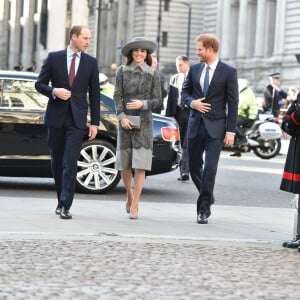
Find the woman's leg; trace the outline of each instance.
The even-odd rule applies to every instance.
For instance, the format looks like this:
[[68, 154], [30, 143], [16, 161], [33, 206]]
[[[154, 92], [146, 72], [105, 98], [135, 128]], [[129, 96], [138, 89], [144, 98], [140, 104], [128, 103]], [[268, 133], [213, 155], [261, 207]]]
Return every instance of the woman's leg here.
[[121, 170], [121, 176], [126, 190], [127, 198], [126, 209], [128, 213], [133, 200], [133, 196], [132, 181], [133, 176], [132, 175], [132, 171], [131, 169]]
[[135, 169], [134, 176], [134, 187], [133, 200], [131, 203], [130, 213], [131, 217], [137, 217], [138, 213], [138, 206], [141, 195], [145, 180], [145, 170], [139, 169]]

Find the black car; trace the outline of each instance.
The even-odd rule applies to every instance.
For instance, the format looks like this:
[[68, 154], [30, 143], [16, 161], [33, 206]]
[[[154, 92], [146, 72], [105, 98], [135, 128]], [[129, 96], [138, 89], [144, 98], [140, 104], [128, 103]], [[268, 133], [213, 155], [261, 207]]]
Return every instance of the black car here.
[[[47, 129], [44, 124], [44, 117], [48, 99], [36, 91], [34, 85], [38, 75], [30, 72], [0, 71], [0, 176], [25, 177], [52, 177], [50, 165], [50, 159], [47, 141]], [[98, 134], [95, 140], [91, 141], [86, 138], [83, 143], [82, 149], [78, 161], [77, 188], [82, 191], [93, 193], [103, 193], [115, 187], [120, 180], [120, 173], [115, 169], [116, 155], [117, 125], [113, 99], [101, 93], [101, 117]], [[178, 125], [174, 119], [154, 114], [153, 129], [153, 157], [152, 170], [147, 175], [161, 174], [175, 169], [178, 165], [180, 158], [180, 146]]]

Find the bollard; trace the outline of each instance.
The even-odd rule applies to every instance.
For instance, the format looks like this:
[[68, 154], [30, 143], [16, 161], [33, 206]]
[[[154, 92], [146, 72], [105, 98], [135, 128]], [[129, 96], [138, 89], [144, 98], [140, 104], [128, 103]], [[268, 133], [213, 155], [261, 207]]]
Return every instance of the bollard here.
[[298, 198], [296, 202], [296, 212], [294, 218], [295, 218], [294, 221], [294, 235], [295, 237], [299, 237], [300, 235], [300, 195], [299, 193]]
[[296, 195], [295, 196], [293, 202], [295, 206], [296, 210], [295, 214], [294, 215], [294, 238], [290, 241], [286, 241], [282, 243], [283, 248], [284, 247], [291, 248], [298, 248], [299, 253], [300, 251], [300, 194]]

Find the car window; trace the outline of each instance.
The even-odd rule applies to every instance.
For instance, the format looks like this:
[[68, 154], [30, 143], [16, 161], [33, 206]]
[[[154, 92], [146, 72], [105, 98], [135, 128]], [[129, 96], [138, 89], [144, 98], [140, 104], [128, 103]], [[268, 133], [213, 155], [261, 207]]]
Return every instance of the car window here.
[[103, 111], [107, 112], [111, 112], [112, 110], [110, 106], [109, 106], [101, 100], [100, 104], [100, 108], [101, 112], [105, 112]]
[[103, 113], [103, 111], [116, 114], [115, 113], [115, 109], [114, 100], [110, 97], [103, 93], [102, 92], [100, 96], [101, 100], [100, 104], [101, 106], [101, 110]]
[[47, 97], [37, 92], [34, 85], [35, 81], [31, 80], [13, 79], [2, 79], [0, 82], [0, 87], [1, 91], [0, 96], [0, 108], [3, 109], [7, 108], [12, 109], [41, 110], [45, 110], [48, 101]]

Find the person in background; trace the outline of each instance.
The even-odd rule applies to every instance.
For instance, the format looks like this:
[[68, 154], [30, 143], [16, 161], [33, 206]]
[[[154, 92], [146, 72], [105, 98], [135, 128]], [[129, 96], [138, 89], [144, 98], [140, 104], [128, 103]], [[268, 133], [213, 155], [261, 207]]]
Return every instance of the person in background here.
[[105, 74], [101, 73], [99, 73], [99, 79], [100, 91], [107, 95], [111, 97], [113, 97], [114, 93], [114, 85], [110, 83], [109, 82], [108, 78]]
[[164, 110], [164, 103], [163, 101], [164, 99], [167, 95], [167, 90], [165, 88], [165, 82], [164, 77], [159, 70], [159, 65], [157, 57], [155, 54], [153, 54], [151, 55], [152, 59], [152, 63], [151, 67], [158, 70], [160, 75], [161, 89], [162, 104], [161, 107], [157, 108], [152, 110], [153, 113], [161, 114], [161, 111]]
[[170, 86], [167, 101], [166, 116], [175, 118], [179, 126], [181, 143], [182, 151], [182, 157], [179, 166], [180, 176], [177, 180], [184, 181], [189, 180], [189, 166], [188, 161], [187, 142], [187, 138], [186, 134], [188, 122], [189, 112], [189, 107], [181, 102], [181, 92], [183, 83], [188, 73], [190, 66], [189, 59], [185, 56], [181, 55], [176, 58], [176, 62], [177, 74], [173, 75], [170, 79]]
[[295, 237], [293, 240], [284, 242], [282, 245], [283, 247], [292, 248], [298, 248], [298, 251], [300, 251], [300, 193], [300, 126], [300, 110], [297, 101], [300, 102], [300, 93], [298, 93], [297, 99], [290, 105], [286, 113], [283, 118], [283, 122], [287, 121], [289, 123], [289, 127], [295, 128], [295, 133], [290, 139], [288, 150], [281, 182], [280, 189], [281, 190], [297, 195], [298, 200], [297, 217]]
[[226, 64], [218, 58], [219, 42], [217, 38], [210, 34], [201, 34], [196, 39], [197, 54], [200, 62], [191, 66], [182, 88], [181, 98], [184, 104], [190, 107], [190, 111], [187, 134], [188, 142], [189, 169], [191, 177], [199, 193], [197, 201], [197, 223], [206, 225], [211, 214], [211, 205], [215, 202], [214, 195], [214, 188], [219, 159], [223, 144], [228, 147], [233, 145], [234, 141], [236, 128], [238, 107], [238, 90], [237, 73], [236, 69]]
[[293, 104], [293, 101], [297, 99], [297, 96], [299, 92], [299, 89], [296, 87], [290, 87], [288, 93], [288, 95], [286, 99], [287, 99], [287, 108], [292, 102]]
[[[69, 211], [73, 202], [77, 169], [77, 160], [79, 156], [82, 145], [83, 138], [88, 134], [90, 140], [94, 139], [98, 132], [100, 112], [99, 73], [97, 59], [85, 53], [89, 45], [91, 36], [90, 30], [86, 26], [76, 25], [71, 27], [69, 34], [70, 39], [70, 43], [67, 49], [49, 53], [41, 70], [35, 85], [37, 91], [49, 98], [45, 116], [45, 124], [48, 128], [48, 144], [50, 149], [51, 159], [51, 167], [54, 178], [58, 201], [55, 211], [62, 219], [71, 219], [72, 215]], [[87, 130], [87, 122], [88, 106], [90, 110], [91, 119], [89, 128]], [[87, 92], [89, 95], [89, 101], [87, 101]]]
[[33, 62], [31, 66], [26, 69], [26, 71], [31, 72], [36, 72], [36, 64]]
[[[238, 146], [247, 142], [246, 138], [245, 133], [247, 129], [251, 128], [258, 116], [258, 108], [255, 95], [252, 89], [248, 86], [248, 82], [246, 79], [238, 78], [239, 96], [238, 115], [236, 133], [235, 145]], [[234, 156], [241, 157], [241, 153], [238, 149], [229, 155]]]
[[[145, 170], [151, 170], [152, 161], [153, 139], [153, 123], [152, 110], [161, 107], [161, 91], [160, 78], [158, 70], [151, 67], [152, 60], [151, 55], [157, 47], [156, 43], [143, 37], [137, 37], [124, 45], [121, 50], [122, 55], [127, 58], [126, 64], [119, 67], [116, 74], [114, 98], [117, 118], [119, 122], [117, 142], [116, 161], [116, 168], [121, 171], [121, 174], [127, 194], [126, 209], [130, 219], [138, 219], [138, 207], [145, 179]], [[134, 128], [131, 116], [140, 117], [140, 124], [139, 128]]]
[[270, 84], [267, 85], [264, 90], [264, 96], [263, 107], [264, 113], [269, 113], [273, 114], [274, 118], [279, 116], [280, 109], [282, 105], [286, 102], [287, 94], [286, 92], [281, 89], [280, 84], [280, 73], [277, 72], [269, 75]]

